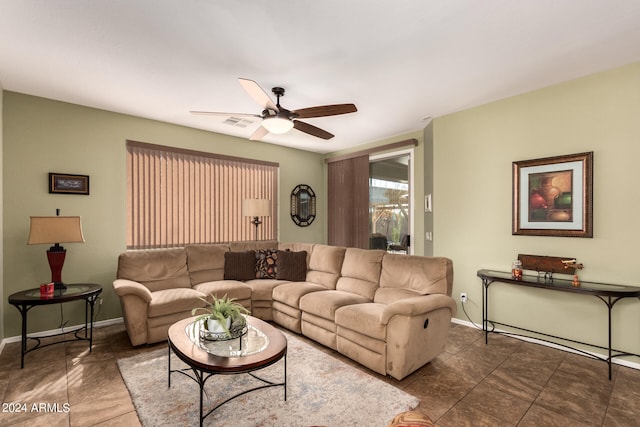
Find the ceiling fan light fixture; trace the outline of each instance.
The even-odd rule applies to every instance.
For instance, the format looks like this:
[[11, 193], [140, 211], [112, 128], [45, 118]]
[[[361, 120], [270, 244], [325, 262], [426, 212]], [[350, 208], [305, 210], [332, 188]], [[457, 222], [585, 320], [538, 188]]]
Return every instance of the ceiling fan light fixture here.
[[262, 126], [266, 129], [271, 133], [276, 134], [283, 134], [287, 132], [292, 129], [294, 125], [293, 121], [282, 117], [275, 116], [265, 118], [262, 122]]

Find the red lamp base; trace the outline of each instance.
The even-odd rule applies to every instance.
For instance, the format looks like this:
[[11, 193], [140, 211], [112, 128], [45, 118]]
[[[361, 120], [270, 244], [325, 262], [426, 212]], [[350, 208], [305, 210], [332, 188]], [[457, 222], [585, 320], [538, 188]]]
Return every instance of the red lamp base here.
[[[65, 289], [66, 287], [63, 283], [61, 278], [61, 274], [65, 259], [66, 255], [66, 250], [60, 246], [55, 247], [51, 247], [47, 252], [47, 256], [52, 275], [51, 280], [54, 284], [55, 289]], [[58, 250], [51, 250], [55, 248]]]

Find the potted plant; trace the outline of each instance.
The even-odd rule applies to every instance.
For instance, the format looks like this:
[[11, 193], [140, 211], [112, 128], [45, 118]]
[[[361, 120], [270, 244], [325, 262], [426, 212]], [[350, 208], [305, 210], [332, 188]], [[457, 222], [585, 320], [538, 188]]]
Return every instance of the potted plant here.
[[227, 337], [231, 337], [230, 326], [239, 324], [243, 325], [246, 320], [242, 314], [249, 314], [249, 310], [235, 301], [235, 298], [230, 298], [225, 294], [222, 298], [218, 298], [211, 293], [211, 301], [204, 298], [199, 298], [208, 305], [205, 307], [199, 307], [192, 309], [192, 315], [194, 315], [199, 311], [203, 311], [207, 312], [195, 318], [194, 327], [199, 321], [204, 320], [204, 326], [212, 333], [218, 334], [225, 333]]

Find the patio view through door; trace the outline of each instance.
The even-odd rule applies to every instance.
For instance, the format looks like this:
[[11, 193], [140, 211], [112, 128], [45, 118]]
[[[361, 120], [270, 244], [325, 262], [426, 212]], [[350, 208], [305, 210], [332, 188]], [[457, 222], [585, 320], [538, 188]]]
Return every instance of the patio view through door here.
[[396, 253], [411, 253], [411, 235], [413, 228], [411, 217], [412, 195], [411, 187], [412, 167], [412, 150], [405, 151], [370, 157], [369, 170], [369, 219], [370, 235], [369, 248], [374, 249], [381, 249]]

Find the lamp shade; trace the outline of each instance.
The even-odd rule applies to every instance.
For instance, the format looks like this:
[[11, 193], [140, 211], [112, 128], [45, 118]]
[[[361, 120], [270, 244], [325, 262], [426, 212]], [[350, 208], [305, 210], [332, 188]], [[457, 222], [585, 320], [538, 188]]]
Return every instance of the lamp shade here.
[[293, 121], [287, 118], [275, 116], [265, 118], [262, 122], [262, 126], [266, 129], [271, 133], [278, 134], [283, 134], [287, 132], [292, 129], [294, 125]]
[[32, 216], [30, 223], [30, 231], [27, 244], [44, 244], [67, 243], [82, 243], [85, 241], [83, 235], [80, 216], [54, 216], [42, 217]]
[[242, 203], [242, 212], [244, 216], [258, 217], [261, 216], [271, 216], [271, 200], [267, 199], [244, 199]]

